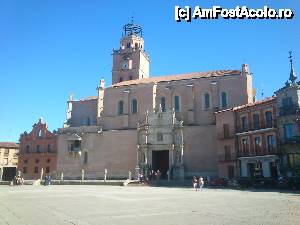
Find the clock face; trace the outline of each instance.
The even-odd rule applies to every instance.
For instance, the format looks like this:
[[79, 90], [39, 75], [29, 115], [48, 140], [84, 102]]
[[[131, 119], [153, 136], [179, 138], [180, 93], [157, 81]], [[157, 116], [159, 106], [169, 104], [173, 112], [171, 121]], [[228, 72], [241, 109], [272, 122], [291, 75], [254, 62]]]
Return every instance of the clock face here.
[[122, 69], [128, 69], [129, 68], [128, 61], [124, 61], [122, 64]]

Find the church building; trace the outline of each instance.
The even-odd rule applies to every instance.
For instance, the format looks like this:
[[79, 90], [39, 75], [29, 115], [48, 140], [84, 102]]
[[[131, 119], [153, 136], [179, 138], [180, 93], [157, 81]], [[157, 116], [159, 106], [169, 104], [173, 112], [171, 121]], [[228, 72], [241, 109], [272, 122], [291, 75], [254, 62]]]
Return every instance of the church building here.
[[148, 174], [150, 170], [160, 170], [163, 178], [168, 175], [173, 179], [182, 179], [196, 175], [209, 176], [213, 177], [218, 175], [218, 165], [216, 123], [216, 117], [215, 112], [236, 106], [252, 103], [255, 97], [252, 85], [252, 78], [248, 65], [243, 64], [241, 69], [232, 70], [228, 69], [211, 71], [159, 76], [150, 76], [150, 57], [145, 50], [145, 45], [142, 33], [142, 27], [131, 22], [123, 27], [124, 33], [120, 41], [119, 49], [114, 49], [112, 53], [112, 85], [106, 88], [104, 80], [100, 80], [96, 96], [89, 97], [77, 100], [71, 95], [67, 103], [67, 118], [63, 128], [58, 130], [57, 143], [58, 152], [57, 165], [57, 176], [63, 173], [65, 178], [80, 178], [83, 170], [87, 179], [103, 179], [106, 170], [108, 179], [126, 178], [130, 170], [134, 174], [141, 172]]

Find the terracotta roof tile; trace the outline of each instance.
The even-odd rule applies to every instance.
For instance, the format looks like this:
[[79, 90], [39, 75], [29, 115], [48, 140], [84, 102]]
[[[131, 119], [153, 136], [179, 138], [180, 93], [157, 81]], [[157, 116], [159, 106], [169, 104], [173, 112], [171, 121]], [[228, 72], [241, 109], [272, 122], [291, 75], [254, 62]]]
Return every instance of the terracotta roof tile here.
[[12, 142], [0, 142], [0, 147], [7, 148], [19, 148], [19, 144]]
[[234, 112], [236, 110], [242, 109], [248, 107], [250, 107], [258, 105], [265, 103], [270, 102], [276, 99], [276, 97], [268, 97], [270, 98], [261, 99], [263, 100], [252, 102], [254, 103], [249, 103], [244, 105], [238, 106], [233, 108]]
[[241, 73], [241, 71], [239, 70], [215, 70], [217, 71], [199, 72], [180, 74], [174, 75], [162, 76], [147, 78], [131, 80], [125, 81], [112, 85], [112, 87], [126, 86], [131, 85], [141, 84], [152, 83], [169, 81], [173, 81], [189, 79], [197, 78], [201, 78], [218, 77], [228, 75], [237, 75]]

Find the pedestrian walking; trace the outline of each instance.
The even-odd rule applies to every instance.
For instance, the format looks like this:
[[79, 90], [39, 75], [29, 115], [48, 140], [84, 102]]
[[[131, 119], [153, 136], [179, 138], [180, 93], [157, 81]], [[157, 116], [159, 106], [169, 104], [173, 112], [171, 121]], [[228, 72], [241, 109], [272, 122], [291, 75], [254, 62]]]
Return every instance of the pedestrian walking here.
[[197, 187], [198, 183], [197, 178], [194, 176], [192, 181], [193, 185], [193, 189], [196, 191], [197, 191]]
[[199, 179], [199, 188], [201, 192], [202, 190], [204, 185], [204, 181], [203, 177], [200, 176]]

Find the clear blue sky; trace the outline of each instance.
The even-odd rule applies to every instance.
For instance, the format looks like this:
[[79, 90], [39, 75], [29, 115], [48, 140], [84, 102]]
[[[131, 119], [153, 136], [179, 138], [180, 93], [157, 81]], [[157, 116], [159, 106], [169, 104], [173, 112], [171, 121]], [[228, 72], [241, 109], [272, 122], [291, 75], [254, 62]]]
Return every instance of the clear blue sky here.
[[[21, 132], [30, 131], [33, 125], [40, 117], [44, 117], [51, 130], [62, 127], [65, 117], [66, 103], [69, 93], [74, 92], [76, 99], [96, 94], [96, 87], [100, 78], [105, 78], [107, 86], [111, 84], [112, 52], [113, 47], [117, 48], [122, 34], [122, 26], [129, 21], [131, 16], [135, 15], [135, 21], [143, 26], [144, 30], [145, 48], [151, 58], [150, 72], [153, 76], [179, 73], [225, 69], [240, 69], [242, 63], [248, 63], [254, 75], [254, 82], [259, 98], [263, 86], [265, 96], [271, 96], [275, 90], [282, 86], [289, 76], [288, 50], [293, 50], [296, 71], [300, 77], [300, 0], [264, 0], [258, 1], [248, 0], [172, 1], [162, 0], [144, 1], [135, 0], [129, 1], [123, 1], [45, 0], [7, 1], [1, 0], [0, 8], [0, 141], [17, 141]], [[219, 5], [225, 8], [233, 8], [239, 5], [246, 5], [253, 8], [261, 8], [265, 5], [275, 8], [292, 8], [296, 16], [291, 20], [201, 20], [178, 23], [174, 21], [174, 5], [199, 5], [204, 8]]]

